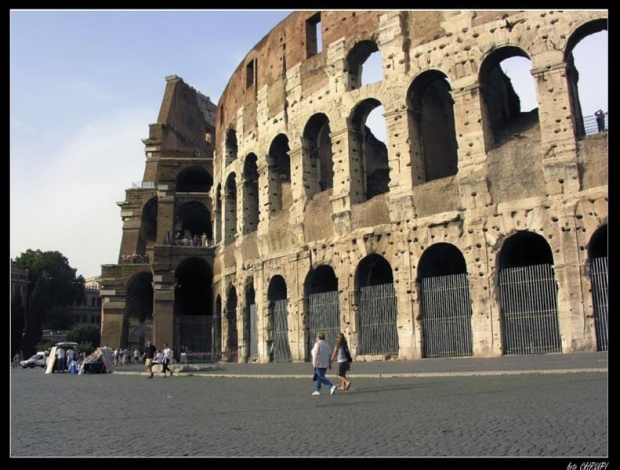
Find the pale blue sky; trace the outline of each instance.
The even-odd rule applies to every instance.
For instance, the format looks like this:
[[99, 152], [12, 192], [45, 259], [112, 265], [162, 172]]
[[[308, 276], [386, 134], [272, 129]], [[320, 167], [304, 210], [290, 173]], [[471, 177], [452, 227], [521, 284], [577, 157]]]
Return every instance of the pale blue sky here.
[[[227, 81], [245, 55], [272, 28], [288, 15], [291, 11], [104, 11], [27, 11], [10, 12], [10, 255], [14, 258], [27, 249], [57, 250], [67, 257], [70, 265], [85, 277], [99, 276], [101, 264], [116, 264], [122, 232], [122, 223], [117, 202], [125, 199], [125, 190], [143, 177], [145, 159], [142, 139], [148, 137], [148, 125], [156, 121], [165, 86], [165, 75], [179, 75], [190, 85], [217, 103]], [[585, 114], [592, 114], [598, 107], [607, 110], [607, 37], [606, 32], [579, 57], [577, 49], [575, 56], [584, 90], [580, 90]], [[590, 61], [605, 63], [604, 73]], [[521, 79], [512, 78], [516, 88]], [[526, 68], [524, 76], [532, 80]], [[590, 70], [595, 78], [587, 77]]]

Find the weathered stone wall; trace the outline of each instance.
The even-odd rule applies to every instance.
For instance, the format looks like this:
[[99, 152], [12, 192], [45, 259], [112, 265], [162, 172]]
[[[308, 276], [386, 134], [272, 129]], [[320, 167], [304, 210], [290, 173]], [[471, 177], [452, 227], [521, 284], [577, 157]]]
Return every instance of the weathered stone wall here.
[[[502, 354], [499, 301], [497, 287], [498, 255], [506, 239], [523, 229], [542, 235], [551, 247], [558, 286], [558, 310], [563, 352], [595, 349], [591, 305], [585, 277], [583, 243], [606, 221], [607, 157], [606, 137], [598, 136], [576, 141], [564, 58], [584, 25], [606, 19], [606, 11], [362, 12], [320, 12], [324, 51], [308, 56], [306, 22], [318, 12], [295, 12], [270, 31], [248, 54], [232, 76], [218, 104], [214, 167], [215, 189], [233, 173], [240, 176], [245, 156], [253, 152], [258, 158], [260, 220], [255, 234], [242, 235], [240, 226], [233, 244], [219, 246], [218, 273], [236, 273], [234, 284], [240, 286], [250, 278], [244, 272], [250, 264], [260, 314], [267, 315], [267, 290], [272, 277], [279, 274], [286, 280], [289, 315], [289, 340], [294, 360], [303, 360], [307, 318], [304, 282], [309, 272], [322, 264], [331, 266], [337, 276], [342, 327], [354, 349], [358, 327], [355, 278], [356, 269], [366, 255], [379, 254], [389, 262], [394, 278], [398, 308], [399, 358], [419, 358], [422, 354], [420, 297], [417, 267], [426, 249], [438, 243], [451, 243], [463, 254], [467, 265], [473, 314], [474, 355], [487, 356]], [[430, 70], [443, 74], [450, 84], [454, 110], [454, 134], [458, 148], [457, 174], [425, 181], [422, 161], [412, 153], [424, 148], [416, 144], [415, 116], [408, 108], [408, 91], [414, 80]], [[364, 162], [352, 120], [358, 105], [376, 100], [384, 106], [388, 137], [389, 191], [367, 200]], [[308, 190], [307, 175], [311, 165], [301, 140], [307, 123], [314, 114], [323, 113], [329, 120], [333, 159], [333, 188], [317, 193]], [[536, 113], [518, 114], [513, 90], [500, 74], [479, 75], [486, 65], [505, 59], [497, 50], [530, 58], [540, 106]], [[351, 89], [348, 54], [361, 40], [375, 42], [383, 60], [383, 81]], [[274, 180], [268, 156], [271, 143], [280, 133], [287, 136], [290, 148], [292, 200], [273, 214], [267, 204], [282, 189]], [[226, 130], [235, 128], [238, 147], [237, 160], [224, 163]], [[254, 85], [246, 87], [248, 62], [256, 60]], [[260, 333], [260, 360], [268, 360], [264, 333]], [[224, 282], [215, 276], [215, 289], [225, 302]], [[236, 221], [243, 220], [243, 200], [239, 192]], [[583, 205], [595, 205], [598, 210], [581, 210], [580, 218], [574, 214]], [[489, 105], [489, 97], [504, 100], [502, 106]], [[234, 246], [242, 256], [229, 256]]]

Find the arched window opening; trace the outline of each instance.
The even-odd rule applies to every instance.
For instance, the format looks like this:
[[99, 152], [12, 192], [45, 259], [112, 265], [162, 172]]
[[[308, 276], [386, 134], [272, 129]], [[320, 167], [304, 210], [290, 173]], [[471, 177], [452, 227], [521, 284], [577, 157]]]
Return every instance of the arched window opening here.
[[213, 275], [210, 267], [205, 260], [198, 258], [186, 258], [178, 266], [175, 271], [174, 310], [174, 342], [176, 351], [188, 354], [188, 358], [200, 357], [204, 361], [212, 359], [214, 351], [213, 330], [214, 326], [213, 315], [213, 302], [212, 287]]
[[226, 180], [224, 200], [225, 209], [224, 220], [225, 244], [229, 244], [235, 241], [237, 230], [237, 193], [236, 176], [232, 172]]
[[[485, 59], [481, 67], [479, 78], [483, 104], [483, 125], [488, 147], [498, 146], [517, 133], [525, 131], [538, 125], [538, 104], [536, 100], [535, 83], [534, 79], [531, 75], [531, 60], [522, 49], [510, 45], [496, 50]], [[532, 110], [524, 113], [524, 105]]]
[[418, 76], [410, 86], [407, 97], [408, 117], [412, 179], [414, 185], [442, 178], [456, 174], [458, 170], [458, 158], [454, 111], [454, 104], [451, 93], [451, 87], [446, 76], [440, 71], [428, 71]]
[[[351, 181], [352, 201], [359, 203], [389, 191], [390, 178], [387, 145], [378, 138], [376, 134], [383, 138], [381, 131], [385, 132], [385, 121], [383, 116], [381, 103], [377, 99], [369, 98], [358, 104], [353, 111], [351, 120], [350, 139], [349, 147], [352, 154]], [[381, 109], [371, 118], [371, 114], [377, 108]], [[370, 124], [374, 127], [374, 131], [369, 128]]]
[[141, 225], [136, 253], [139, 255], [144, 255], [148, 253], [152, 260], [152, 255], [153, 247], [156, 241], [157, 234], [158, 214], [158, 205], [157, 198], [153, 197], [147, 201], [142, 210]]
[[333, 188], [333, 180], [334, 176], [333, 163], [332, 144], [330, 134], [329, 120], [325, 114], [320, 113], [312, 116], [308, 121], [305, 127], [302, 139], [303, 149], [303, 161], [304, 169], [303, 173], [304, 183], [308, 196], [311, 197], [316, 193], [328, 190]]
[[269, 351], [269, 362], [291, 362], [291, 355], [288, 337], [287, 285], [282, 277], [278, 275], [271, 279], [268, 290], [268, 301], [269, 301], [266, 327], [267, 333], [267, 351]]
[[608, 243], [607, 224], [605, 224], [594, 233], [588, 245], [588, 259], [592, 298], [597, 349], [599, 351], [604, 351], [608, 350], [608, 299], [609, 294], [608, 281]]
[[357, 89], [361, 86], [381, 80], [383, 76], [383, 70], [382, 57], [377, 45], [374, 41], [368, 40], [364, 40], [357, 43], [348, 53], [345, 64], [345, 69], [348, 79], [346, 85], [347, 90]]
[[153, 306], [154, 302], [153, 291], [153, 278], [151, 273], [141, 272], [132, 277], [127, 284], [127, 293], [121, 346], [125, 345], [132, 350], [137, 349], [142, 350], [146, 341], [152, 338], [153, 316]]
[[418, 266], [418, 287], [420, 292], [421, 306], [420, 322], [422, 331], [422, 345], [423, 357], [450, 357], [471, 356], [473, 352], [473, 338], [471, 322], [472, 310], [466, 265], [465, 259], [459, 249], [449, 243], [438, 243], [430, 247], [423, 253]]
[[358, 308], [357, 323], [358, 338], [356, 354], [380, 355], [388, 355], [397, 354], [399, 350], [399, 345], [397, 329], [397, 317], [396, 294], [393, 283], [392, 269], [389, 263], [381, 256], [374, 254], [366, 257], [360, 262], [355, 276]]
[[199, 166], [192, 166], [181, 171], [177, 177], [176, 188], [177, 192], [209, 192], [213, 183], [213, 178], [204, 167]]
[[503, 352], [508, 355], [513, 354], [534, 354], [562, 352], [557, 309], [557, 286], [553, 265], [553, 254], [546, 240], [540, 235], [523, 230], [508, 238], [504, 243], [499, 256], [498, 288], [501, 317]]
[[216, 242], [218, 243], [222, 241], [222, 187], [219, 183], [216, 190], [215, 199], [215, 218]]
[[190, 201], [183, 204], [176, 210], [175, 225], [175, 243], [178, 243], [179, 237], [182, 242], [184, 239], [189, 241], [181, 244], [192, 246], [200, 246], [195, 243], [201, 238], [202, 234], [206, 234], [207, 239], [212, 239], [212, 230], [211, 215], [209, 211], [203, 203], [196, 201]]
[[289, 208], [292, 203], [291, 178], [291, 168], [289, 152], [290, 150], [288, 139], [285, 134], [280, 134], [272, 141], [269, 152], [269, 158], [270, 174], [269, 179], [270, 189], [269, 193], [271, 210], [270, 211], [271, 215]]
[[308, 333], [306, 344], [306, 356], [307, 360], [311, 359], [311, 350], [314, 344], [316, 336], [321, 331], [325, 333], [325, 339], [328, 344], [332, 345], [336, 343], [337, 337], [340, 332], [340, 317], [338, 291], [338, 282], [332, 266], [322, 265], [311, 271], [306, 280], [305, 286], [308, 303], [307, 313]]
[[258, 323], [258, 311], [255, 297], [256, 297], [252, 278], [250, 278], [245, 290], [245, 309], [243, 319], [245, 355], [245, 359], [258, 357], [258, 334], [259, 330]]
[[237, 153], [238, 149], [236, 131], [233, 129], [229, 129], [226, 134], [225, 145], [225, 165], [228, 165], [234, 161], [237, 157]]
[[236, 362], [238, 357], [238, 343], [237, 320], [237, 296], [235, 287], [231, 285], [227, 296], [226, 309], [227, 328], [226, 343], [226, 358], [231, 362]]
[[259, 177], [257, 165], [257, 156], [251, 152], [246, 158], [243, 173], [243, 216], [242, 233], [247, 234], [257, 230], [260, 210], [259, 207]]
[[[575, 126], [575, 136], [580, 136], [602, 132], [607, 130], [608, 94], [608, 44], [607, 19], [601, 19], [584, 24], [574, 32], [568, 41], [565, 55], [571, 107]], [[601, 112], [599, 120], [597, 121], [597, 111]]]
[[222, 300], [220, 295], [217, 295], [215, 306], [215, 312], [213, 325], [213, 334], [214, 352], [216, 353], [216, 357], [219, 357], [222, 350]]

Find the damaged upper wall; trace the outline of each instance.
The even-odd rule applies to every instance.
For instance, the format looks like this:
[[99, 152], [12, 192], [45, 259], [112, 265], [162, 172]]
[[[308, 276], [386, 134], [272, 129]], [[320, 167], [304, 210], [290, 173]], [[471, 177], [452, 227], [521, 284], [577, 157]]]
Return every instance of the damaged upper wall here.
[[215, 126], [215, 105], [205, 96], [184, 82], [182, 78], [174, 75], [166, 77], [167, 83], [157, 121], [152, 127], [157, 133], [157, 127], [161, 127], [161, 134], [154, 137], [161, 139], [161, 150], [198, 149], [201, 157], [212, 157], [213, 147], [212, 137]]

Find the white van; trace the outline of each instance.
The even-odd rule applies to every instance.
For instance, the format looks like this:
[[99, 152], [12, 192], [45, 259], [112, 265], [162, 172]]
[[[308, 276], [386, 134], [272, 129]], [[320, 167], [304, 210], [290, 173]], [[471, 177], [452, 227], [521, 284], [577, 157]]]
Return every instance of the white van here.
[[26, 360], [21, 361], [20, 364], [23, 368], [29, 368], [40, 367], [45, 368], [47, 359], [49, 352], [47, 351], [40, 351]]

